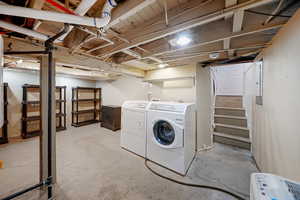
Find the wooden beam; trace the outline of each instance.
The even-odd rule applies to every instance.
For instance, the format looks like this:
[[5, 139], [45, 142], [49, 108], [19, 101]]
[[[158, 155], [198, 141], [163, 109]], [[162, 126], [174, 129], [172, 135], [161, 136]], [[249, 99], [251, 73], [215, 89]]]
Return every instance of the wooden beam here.
[[[249, 35], [275, 29], [281, 28], [284, 24], [276, 24], [274, 25], [261, 25], [255, 28], [250, 29], [241, 31], [242, 32], [234, 33], [227, 31], [228, 32], [223, 32], [217, 31], [219, 35], [212, 36], [210, 30], [204, 28], [205, 32], [201, 32], [198, 34], [202, 36], [198, 38], [198, 39], [190, 45], [185, 47], [176, 47], [172, 49], [166, 48], [167, 47], [163, 48], [153, 49], [152, 48], [151, 53], [146, 53], [142, 54], [143, 58], [146, 58], [150, 56], [157, 56], [162, 55], [168, 53], [168, 54], [178, 52], [176, 51], [181, 51], [189, 49], [206, 45], [214, 43], [223, 41], [223, 40], [235, 38]], [[221, 25], [217, 26], [221, 28]]]
[[[45, 0], [30, 0], [29, 7], [31, 8], [38, 9], [42, 9], [45, 3]], [[35, 20], [33, 29], [36, 30], [37, 30], [40, 25], [41, 25], [41, 21], [37, 20]]]
[[242, 9], [243, 10], [252, 8], [272, 2], [274, 0], [251, 0], [237, 5], [229, 8], [224, 9], [223, 1], [209, 1], [205, 3], [200, 3], [196, 0], [188, 3], [188, 6], [194, 5], [194, 7], [189, 7], [188, 11], [186, 6], [182, 5], [178, 8], [170, 10], [169, 15], [169, 22], [170, 26], [166, 28], [165, 26], [164, 19], [161, 19], [151, 26], [137, 28], [133, 32], [126, 34], [125, 38], [128, 38], [132, 43], [128, 44], [121, 42], [118, 43], [114, 46], [105, 48], [100, 51], [98, 55], [102, 57], [114, 54], [133, 47], [148, 43], [167, 36], [172, 35], [179, 32], [199, 26], [224, 18], [226, 16], [234, 14], [238, 10]]
[[235, 12], [233, 20], [233, 32], [238, 32], [242, 30], [243, 21], [244, 17], [244, 10], [237, 10], [239, 11]]
[[[183, 57], [178, 57], [170, 59], [164, 60], [165, 63], [174, 62], [179, 60], [183, 60], [192, 58], [200, 56], [207, 55], [211, 53], [218, 53], [225, 52], [229, 50], [239, 51], [243, 50], [247, 50], [260, 49], [264, 48], [269, 44], [258, 44], [256, 45], [248, 46], [229, 49], [218, 49], [210, 51], [206, 51], [195, 53], [197, 54], [182, 56]], [[232, 57], [234, 56], [229, 56], [228, 54], [228, 57]]]
[[[244, 14], [244, 10], [238, 10], [238, 11], [234, 13], [233, 20], [233, 30], [231, 30], [235, 33], [236, 32], [240, 32], [242, 29]], [[226, 44], [228, 48], [227, 49], [231, 48], [230, 47], [230, 39], [226, 40], [224, 40], [224, 49]], [[235, 50], [228, 50], [228, 55], [231, 57], [233, 57], [235, 52]], [[227, 44], [225, 43], [229, 43]]]
[[46, 0], [31, 0], [29, 4], [30, 9], [31, 8], [38, 9], [42, 9], [44, 5], [45, 1]]
[[106, 28], [108, 28], [116, 25], [126, 19], [134, 15], [138, 12], [156, 2], [158, 0], [129, 0], [131, 1], [127, 1], [127, 2], [117, 6], [113, 11], [112, 13], [112, 17], [111, 21]]
[[[122, 73], [125, 74], [138, 77], [144, 77], [144, 71], [136, 68], [104, 62], [104, 61], [94, 56], [88, 55], [81, 52], [76, 52], [72, 55], [69, 48], [62, 47], [56, 45], [57, 49], [54, 53], [54, 57], [57, 62], [70, 64], [74, 65], [87, 66], [91, 68], [102, 69], [108, 72]], [[5, 49], [9, 49], [9, 45], [11, 51], [18, 51], [21, 49], [24, 51], [29, 51], [44, 50], [43, 45], [37, 43], [33, 43], [27, 40], [15, 38], [16, 37], [9, 38], [5, 37], [4, 40], [5, 45]], [[28, 58], [37, 58], [32, 56]], [[22, 57], [26, 57], [25, 55]]]

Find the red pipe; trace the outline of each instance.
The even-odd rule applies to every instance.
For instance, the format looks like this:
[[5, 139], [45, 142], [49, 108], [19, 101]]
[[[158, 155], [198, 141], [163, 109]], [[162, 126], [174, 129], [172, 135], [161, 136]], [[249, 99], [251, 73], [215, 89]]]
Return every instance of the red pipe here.
[[75, 12], [65, 7], [53, 0], [47, 0], [45, 1], [51, 4], [51, 5], [65, 12], [66, 13], [70, 14], [77, 15]]

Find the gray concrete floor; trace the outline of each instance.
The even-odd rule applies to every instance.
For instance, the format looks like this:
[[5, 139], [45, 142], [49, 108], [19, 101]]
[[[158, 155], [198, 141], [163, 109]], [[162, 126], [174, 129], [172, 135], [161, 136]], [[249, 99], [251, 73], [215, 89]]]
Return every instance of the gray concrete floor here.
[[[58, 183], [55, 189], [57, 200], [165, 200], [169, 199], [176, 200], [206, 200], [210, 199], [217, 200], [229, 200], [234, 198], [220, 192], [205, 189], [193, 188], [180, 185], [161, 179], [150, 172], [144, 165], [143, 159], [119, 148], [119, 132], [113, 132], [106, 129], [100, 128], [99, 124], [96, 124], [79, 128], [70, 128], [66, 131], [57, 133], [57, 161]], [[188, 182], [218, 186], [235, 192], [249, 198], [249, 189], [250, 173], [258, 171], [252, 161], [250, 152], [218, 144], [211, 151], [198, 153], [186, 177], [182, 177], [156, 165], [150, 164], [155, 170], [174, 178]], [[38, 182], [39, 178], [38, 164], [39, 162], [39, 142], [37, 137], [23, 142], [0, 146], [0, 160], [4, 160], [5, 168], [0, 170], [0, 198]], [[39, 191], [33, 191], [17, 199], [44, 199], [44, 193]]]

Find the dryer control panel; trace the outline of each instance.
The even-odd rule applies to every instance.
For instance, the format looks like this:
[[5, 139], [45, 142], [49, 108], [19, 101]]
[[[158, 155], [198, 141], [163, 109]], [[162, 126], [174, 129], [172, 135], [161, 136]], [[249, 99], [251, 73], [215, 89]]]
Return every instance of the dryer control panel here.
[[263, 173], [254, 173], [251, 177], [250, 199], [253, 200], [300, 200], [300, 183], [295, 182], [275, 175]]

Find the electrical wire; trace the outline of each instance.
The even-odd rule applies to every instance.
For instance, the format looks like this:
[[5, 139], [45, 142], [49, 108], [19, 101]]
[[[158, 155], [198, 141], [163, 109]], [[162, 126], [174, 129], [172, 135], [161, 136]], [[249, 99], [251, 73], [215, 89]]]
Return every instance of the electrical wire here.
[[167, 180], [178, 184], [187, 186], [192, 187], [203, 188], [213, 190], [219, 191], [229, 195], [239, 200], [246, 200], [246, 198], [242, 197], [239, 195], [232, 192], [218, 187], [212, 186], [209, 185], [188, 183], [173, 179], [169, 177], [163, 175], [155, 171], [148, 165], [148, 161], [151, 161], [147, 159], [146, 158], [144, 163], [148, 170], [149, 169], [155, 175]]
[[245, 12], [253, 13], [256, 14], [268, 16], [278, 17], [289, 18], [293, 16], [282, 15], [278, 14], [272, 14], [261, 12], [250, 10], [245, 10]]

